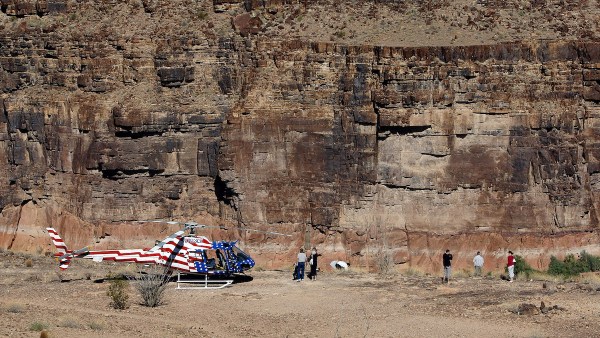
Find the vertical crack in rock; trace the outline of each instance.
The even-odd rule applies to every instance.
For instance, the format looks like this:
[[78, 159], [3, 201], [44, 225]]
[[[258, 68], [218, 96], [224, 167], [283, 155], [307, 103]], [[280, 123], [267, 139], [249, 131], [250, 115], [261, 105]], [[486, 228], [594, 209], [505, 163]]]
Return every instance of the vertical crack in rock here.
[[11, 250], [18, 233], [20, 221], [21, 219], [23, 207], [28, 201], [23, 201], [21, 205], [19, 207], [18, 216], [14, 233], [10, 243], [7, 248], [7, 250]]

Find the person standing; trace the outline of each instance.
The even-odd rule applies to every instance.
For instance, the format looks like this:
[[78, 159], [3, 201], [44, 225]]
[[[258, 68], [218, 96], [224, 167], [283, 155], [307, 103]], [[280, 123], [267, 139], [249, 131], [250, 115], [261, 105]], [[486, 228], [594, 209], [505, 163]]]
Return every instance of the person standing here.
[[449, 249], [447, 249], [443, 255], [444, 276], [444, 282], [450, 283], [449, 282], [449, 281], [451, 274], [451, 268], [452, 254], [451, 254]]
[[474, 268], [475, 270], [474, 275], [477, 276], [481, 276], [482, 272], [482, 268], [484, 263], [484, 260], [479, 250], [473, 260]]
[[509, 251], [508, 254], [507, 266], [509, 277], [509, 282], [513, 282], [514, 276], [514, 270], [515, 264], [516, 262], [512, 251]]
[[297, 281], [299, 282], [303, 280], [304, 278], [305, 263], [307, 259], [306, 256], [304, 248], [300, 248], [300, 251], [297, 256], [297, 266], [298, 270], [297, 275]]
[[320, 256], [320, 254], [318, 254], [317, 249], [313, 246], [311, 253], [310, 259], [309, 261], [310, 267], [310, 271], [309, 278], [312, 280], [316, 280], [318, 265], [318, 256]]

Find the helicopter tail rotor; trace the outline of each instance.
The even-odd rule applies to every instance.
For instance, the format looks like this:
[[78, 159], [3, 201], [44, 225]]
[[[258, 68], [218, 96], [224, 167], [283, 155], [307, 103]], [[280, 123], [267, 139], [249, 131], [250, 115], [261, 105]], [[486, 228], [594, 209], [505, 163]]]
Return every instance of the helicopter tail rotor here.
[[73, 251], [68, 249], [68, 248], [58, 233], [54, 228], [46, 228], [47, 231], [51, 238], [53, 243], [57, 250], [56, 258], [59, 262], [59, 266], [61, 270], [66, 270], [69, 266], [72, 258], [77, 257], [84, 256], [90, 252], [87, 247], [77, 250]]
[[59, 260], [59, 266], [60, 270], [66, 270], [69, 266], [73, 257], [81, 257], [86, 255], [89, 253], [89, 249], [86, 247], [83, 248], [75, 251], [69, 252], [59, 257], [58, 262]]

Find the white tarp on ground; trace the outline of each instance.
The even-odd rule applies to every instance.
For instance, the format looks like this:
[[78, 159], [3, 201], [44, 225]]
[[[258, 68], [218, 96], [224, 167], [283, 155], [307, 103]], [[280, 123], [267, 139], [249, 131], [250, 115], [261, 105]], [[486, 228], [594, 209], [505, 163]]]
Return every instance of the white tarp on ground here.
[[346, 262], [342, 261], [332, 261], [330, 264], [330, 266], [334, 269], [342, 269], [346, 270], [348, 269], [348, 265]]

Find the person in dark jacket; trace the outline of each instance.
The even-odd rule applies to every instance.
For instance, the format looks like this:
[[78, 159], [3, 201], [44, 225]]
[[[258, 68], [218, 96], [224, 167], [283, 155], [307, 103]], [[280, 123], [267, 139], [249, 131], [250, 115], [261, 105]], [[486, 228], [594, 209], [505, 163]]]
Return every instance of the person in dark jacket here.
[[447, 249], [443, 255], [444, 276], [444, 282], [448, 283], [451, 275], [451, 268], [452, 254], [451, 254], [449, 249]]
[[317, 249], [313, 246], [311, 253], [310, 260], [309, 258], [310, 269], [309, 278], [312, 280], [316, 280], [317, 273], [318, 269], [318, 256], [320, 256], [320, 254], [318, 254]]

